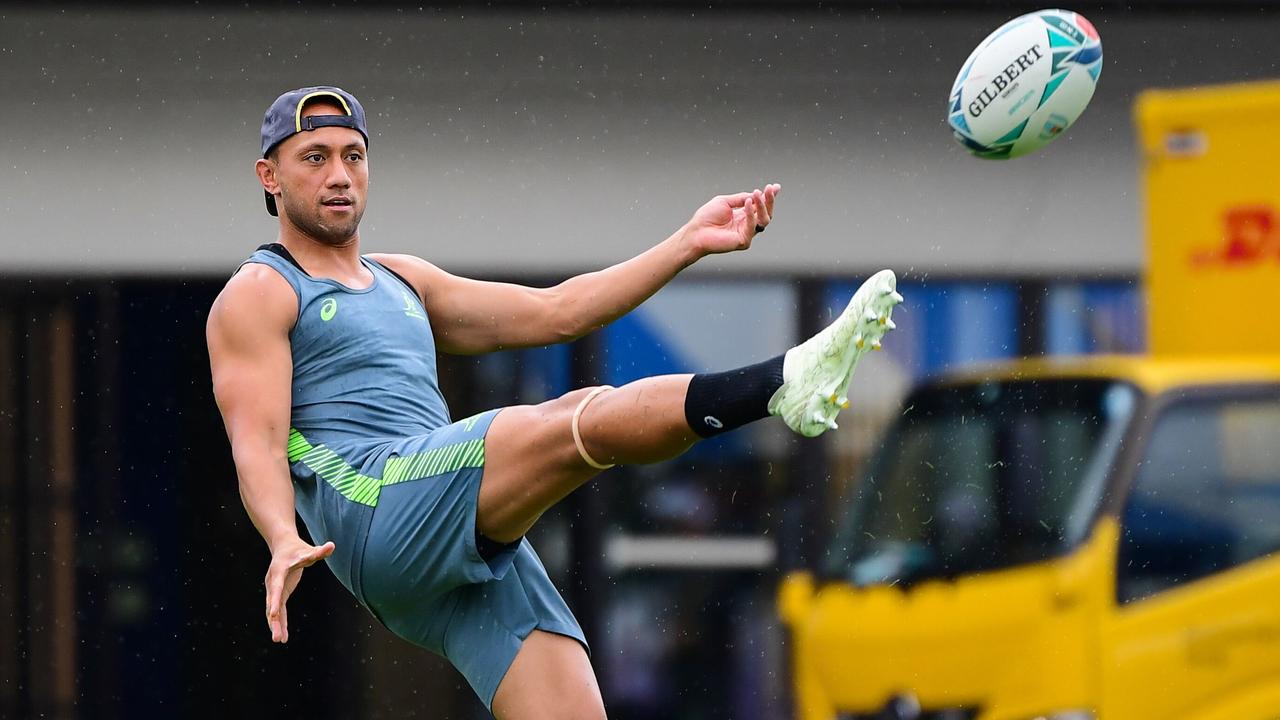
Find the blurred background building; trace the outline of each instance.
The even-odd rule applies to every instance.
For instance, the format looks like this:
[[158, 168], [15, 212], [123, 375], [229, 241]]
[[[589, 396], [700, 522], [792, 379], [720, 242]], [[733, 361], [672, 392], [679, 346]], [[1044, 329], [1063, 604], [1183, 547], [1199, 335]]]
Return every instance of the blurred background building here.
[[817, 562], [847, 488], [912, 383], [956, 364], [1022, 355], [1141, 351], [1145, 345], [1139, 278], [1143, 262], [1132, 102], [1140, 89], [1274, 77], [1277, 16], [1269, 7], [1233, 2], [1107, 2], [1078, 6], [1100, 30], [1107, 58], [1096, 96], [1080, 122], [1044, 152], [1008, 164], [975, 160], [953, 143], [944, 118], [947, 91], [970, 49], [1006, 18], [1039, 7], [1031, 2], [506, 3], [420, 7], [395, 3], [154, 3], [8, 4], [0, 9], [0, 472], [0, 717], [483, 717], [483, 710], [449, 666], [383, 631], [324, 570], [309, 572], [290, 604], [291, 643], [271, 646], [262, 617], [261, 581], [268, 557], [240, 504], [230, 454], [210, 389], [203, 323], [212, 299], [243, 257], [276, 234], [252, 172], [262, 111], [283, 89], [333, 83], [359, 96], [370, 114], [372, 186], [362, 234], [366, 250], [416, 253], [459, 275], [543, 284], [625, 259], [669, 235], [710, 195], [781, 182], [777, 221], [749, 252], [705, 260], [620, 322], [570, 346], [441, 361], [440, 380], [456, 417], [500, 405], [541, 401], [588, 382], [620, 383], [654, 373], [718, 370], [771, 356], [827, 322], [868, 272], [891, 266], [903, 280], [899, 329], [857, 375], [853, 412], [839, 434], [803, 443], [768, 422], [707, 444], [668, 464], [612, 471], [571, 498], [534, 530], [533, 539], [587, 631], [609, 709], [614, 718], [781, 718], [789, 715], [786, 650], [773, 599], [780, 571]]

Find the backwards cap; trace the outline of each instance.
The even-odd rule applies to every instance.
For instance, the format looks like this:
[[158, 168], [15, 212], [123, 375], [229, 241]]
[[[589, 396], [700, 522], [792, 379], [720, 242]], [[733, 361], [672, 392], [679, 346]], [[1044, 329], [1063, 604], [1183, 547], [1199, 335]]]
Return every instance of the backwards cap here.
[[[274, 148], [293, 135], [321, 127], [345, 127], [358, 130], [368, 145], [369, 139], [363, 108], [354, 97], [340, 88], [329, 86], [317, 86], [296, 89], [280, 95], [266, 111], [261, 128], [261, 145], [262, 157], [267, 157]], [[332, 101], [346, 112], [342, 115], [314, 115], [303, 117], [301, 112], [307, 104], [322, 100]], [[268, 214], [278, 216], [275, 200], [271, 193], [266, 192], [266, 203]]]

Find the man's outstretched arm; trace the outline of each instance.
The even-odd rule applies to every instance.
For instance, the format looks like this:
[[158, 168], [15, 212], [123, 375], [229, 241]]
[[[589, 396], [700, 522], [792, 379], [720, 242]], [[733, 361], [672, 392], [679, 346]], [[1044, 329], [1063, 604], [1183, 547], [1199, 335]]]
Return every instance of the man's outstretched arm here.
[[513, 284], [479, 281], [454, 276], [421, 259], [406, 255], [373, 255], [412, 283], [426, 306], [438, 346], [449, 353], [474, 354], [509, 348], [538, 346], [576, 339], [621, 317], [647, 299], [689, 265], [707, 255], [748, 249], [757, 229], [769, 224], [780, 185], [767, 185], [763, 190], [716, 197], [701, 207], [683, 227], [661, 243], [631, 259], [605, 269], [577, 276], [550, 288], [533, 288]]
[[286, 601], [300, 580], [302, 569], [333, 553], [331, 542], [317, 548], [303, 541], [297, 532], [292, 481], [289, 474], [286, 451], [289, 422], [292, 363], [288, 333], [297, 314], [297, 300], [286, 282], [268, 267], [250, 264], [230, 280], [213, 305], [206, 327], [214, 391], [232, 447], [241, 497], [250, 518], [270, 548], [271, 560], [266, 578], [266, 614], [273, 641], [288, 642]]

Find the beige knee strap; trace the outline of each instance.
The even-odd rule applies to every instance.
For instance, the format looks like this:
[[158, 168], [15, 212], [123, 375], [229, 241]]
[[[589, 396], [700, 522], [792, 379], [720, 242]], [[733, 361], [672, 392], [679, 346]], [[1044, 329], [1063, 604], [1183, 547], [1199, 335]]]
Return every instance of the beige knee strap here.
[[614, 389], [608, 385], [595, 388], [583, 398], [574, 411], [571, 425], [573, 438], [578, 451], [585, 462], [593, 468], [601, 470], [612, 468], [614, 464], [602, 464], [593, 459], [588, 453], [582, 440], [579, 428], [580, 417], [585, 408], [596, 396], [605, 391]]

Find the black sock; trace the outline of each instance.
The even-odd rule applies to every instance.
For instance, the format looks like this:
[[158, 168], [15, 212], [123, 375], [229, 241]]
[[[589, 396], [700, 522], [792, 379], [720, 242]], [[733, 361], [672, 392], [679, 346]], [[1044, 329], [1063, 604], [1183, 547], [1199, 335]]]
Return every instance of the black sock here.
[[768, 416], [767, 402], [783, 383], [783, 356], [780, 355], [764, 362], [724, 372], [694, 375], [689, 385], [685, 402], [685, 419], [696, 434], [703, 438], [712, 437]]

